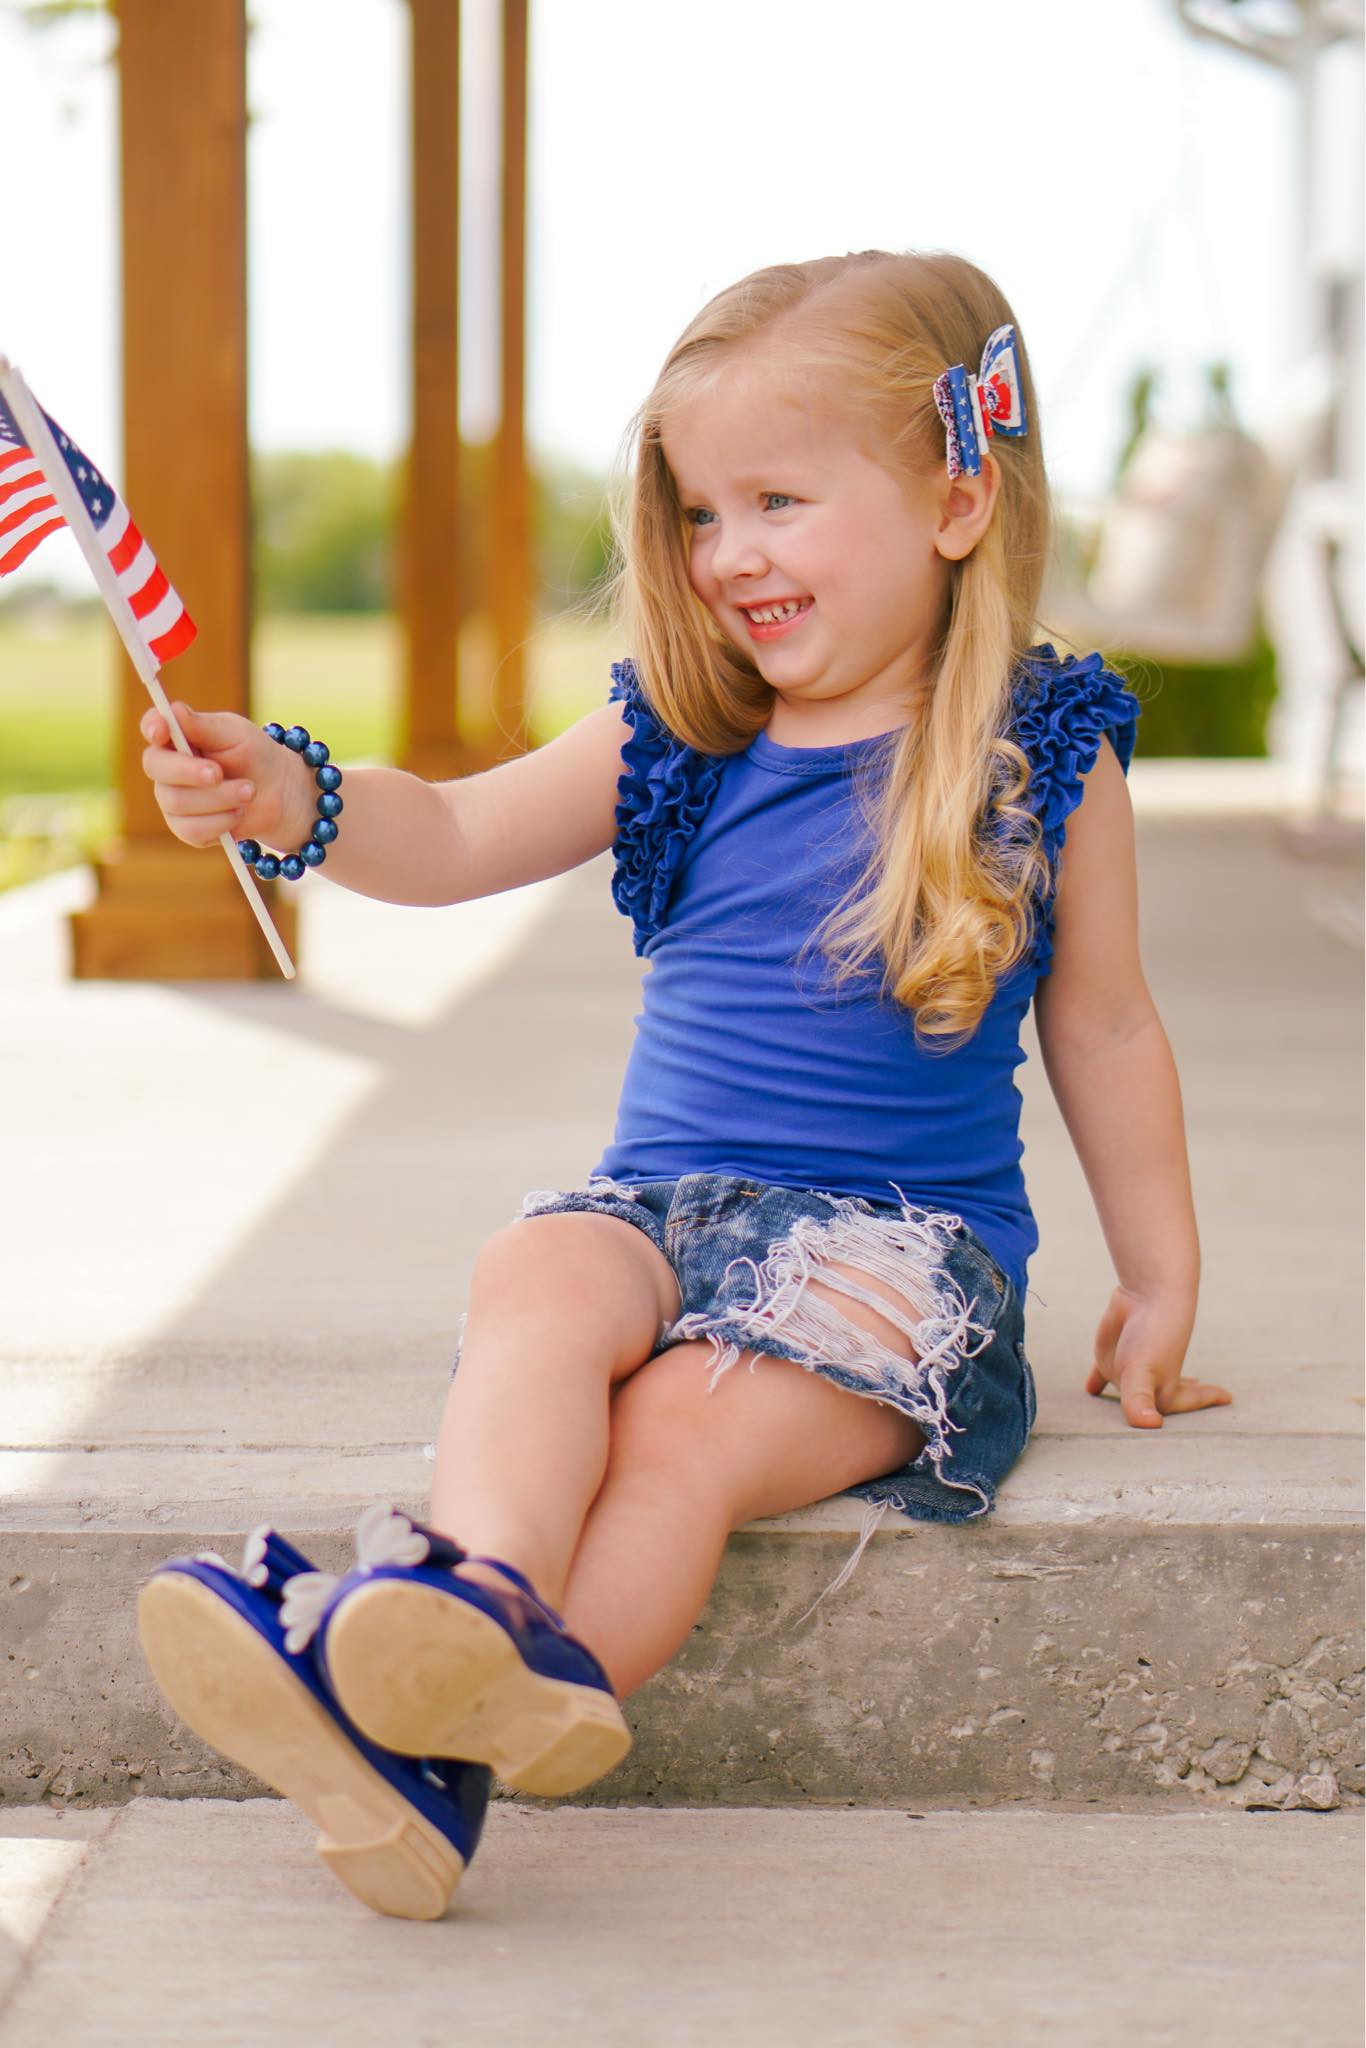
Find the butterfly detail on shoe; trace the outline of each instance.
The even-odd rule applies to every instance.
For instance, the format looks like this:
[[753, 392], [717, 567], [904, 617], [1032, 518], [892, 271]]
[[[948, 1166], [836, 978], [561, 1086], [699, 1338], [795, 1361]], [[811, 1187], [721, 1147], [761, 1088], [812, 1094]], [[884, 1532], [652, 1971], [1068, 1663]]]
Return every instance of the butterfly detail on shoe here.
[[194, 1554], [195, 1561], [208, 1563], [241, 1579], [247, 1584], [259, 1588], [266, 1586], [270, 1577], [267, 1559], [268, 1542], [272, 1532], [270, 1525], [259, 1525], [246, 1538], [241, 1567], [233, 1567], [216, 1551], [204, 1551]]
[[[406, 1516], [381, 1504], [372, 1507], [363, 1514], [356, 1532], [356, 1569], [373, 1569], [384, 1566], [424, 1564], [433, 1554], [433, 1545]], [[340, 1579], [339, 1575], [315, 1572], [298, 1574], [286, 1585], [281, 1605], [281, 1619], [286, 1628], [285, 1645], [290, 1654], [297, 1654], [311, 1642]], [[446, 1545], [449, 1550], [458, 1551], [458, 1546]]]

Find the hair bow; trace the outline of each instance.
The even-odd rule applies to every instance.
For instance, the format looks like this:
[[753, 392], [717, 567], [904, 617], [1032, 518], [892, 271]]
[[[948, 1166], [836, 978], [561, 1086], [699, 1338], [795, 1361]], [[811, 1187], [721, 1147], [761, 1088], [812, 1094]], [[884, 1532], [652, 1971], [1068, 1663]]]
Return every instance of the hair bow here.
[[982, 442], [993, 435], [1024, 436], [1027, 424], [1014, 326], [1005, 325], [994, 330], [986, 342], [978, 376], [971, 376], [961, 364], [946, 369], [933, 385], [935, 401], [946, 428], [948, 476], [980, 474]]

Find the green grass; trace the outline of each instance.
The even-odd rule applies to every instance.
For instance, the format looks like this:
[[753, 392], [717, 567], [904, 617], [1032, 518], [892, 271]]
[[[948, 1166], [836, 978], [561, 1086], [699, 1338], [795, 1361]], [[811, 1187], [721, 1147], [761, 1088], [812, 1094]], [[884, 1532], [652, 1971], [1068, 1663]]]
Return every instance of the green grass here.
[[[112, 627], [101, 615], [50, 614], [26, 619], [0, 610], [0, 890], [88, 858], [117, 830], [118, 802], [112, 783], [123, 656]], [[303, 724], [324, 738], [337, 761], [392, 760], [397, 740], [402, 651], [397, 621], [386, 615], [269, 617], [259, 623], [253, 639], [253, 717]], [[534, 630], [524, 651], [533, 739], [541, 744], [606, 699], [610, 664], [619, 651], [607, 626], [556, 619]], [[484, 622], [475, 620], [462, 638], [463, 726], [475, 741], [492, 736], [491, 651]], [[198, 708], [215, 709], [200, 663], [192, 695], [170, 666], [162, 683], [173, 699], [184, 691]]]
[[11, 795], [102, 788], [109, 780], [107, 765], [112, 752], [115, 687], [113, 635], [96, 620], [79, 619], [38, 626], [0, 616], [0, 799]]

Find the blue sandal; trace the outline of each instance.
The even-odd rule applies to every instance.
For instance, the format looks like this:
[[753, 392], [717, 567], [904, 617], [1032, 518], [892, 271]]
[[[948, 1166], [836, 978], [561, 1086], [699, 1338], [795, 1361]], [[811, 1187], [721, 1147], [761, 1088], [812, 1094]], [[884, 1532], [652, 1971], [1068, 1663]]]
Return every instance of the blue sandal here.
[[248, 1537], [240, 1572], [212, 1551], [168, 1561], [139, 1590], [137, 1620], [143, 1653], [162, 1692], [179, 1717], [215, 1748], [292, 1800], [319, 1826], [318, 1853], [343, 1884], [366, 1905], [382, 1914], [415, 1919], [438, 1919], [475, 1851], [484, 1824], [491, 1774], [481, 1763], [391, 1755], [365, 1739], [328, 1695], [298, 1629], [290, 1629], [284, 1607], [292, 1585], [319, 1577], [305, 1555], [264, 1525]]
[[[299, 1580], [286, 1593], [286, 1617], [315, 1637], [316, 1666], [346, 1715], [372, 1741], [403, 1754], [471, 1759], [487, 1764], [516, 1790], [544, 1797], [564, 1797], [616, 1767], [633, 1742], [603, 1667], [520, 1572], [496, 1559], [475, 1558], [438, 1533], [381, 1505], [363, 1515], [357, 1534], [357, 1568], [340, 1579]], [[511, 1582], [505, 1591], [454, 1576], [450, 1567], [468, 1561], [493, 1566]]]

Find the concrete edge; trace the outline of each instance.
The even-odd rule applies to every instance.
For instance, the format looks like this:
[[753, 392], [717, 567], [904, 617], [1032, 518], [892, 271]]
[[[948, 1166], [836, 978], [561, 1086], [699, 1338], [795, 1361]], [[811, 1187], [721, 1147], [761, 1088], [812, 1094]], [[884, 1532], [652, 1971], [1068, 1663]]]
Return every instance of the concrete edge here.
[[[373, 1446], [208, 1447], [203, 1445], [6, 1447], [0, 1453], [0, 1533], [175, 1533], [209, 1527], [244, 1535], [264, 1520], [275, 1520], [284, 1532], [347, 1528], [374, 1501], [388, 1499], [407, 1513], [424, 1517], [432, 1467], [420, 1443]], [[1359, 1445], [1355, 1436], [1262, 1436], [1179, 1433], [1170, 1423], [1160, 1432], [1131, 1432], [1121, 1422], [1116, 1432], [1089, 1437], [1036, 1435], [1001, 1489], [988, 1525], [1005, 1529], [1117, 1522], [1169, 1525], [1241, 1524], [1359, 1528], [1366, 1513]], [[843, 1494], [783, 1517], [748, 1525], [791, 1533], [859, 1530], [863, 1501]]]

